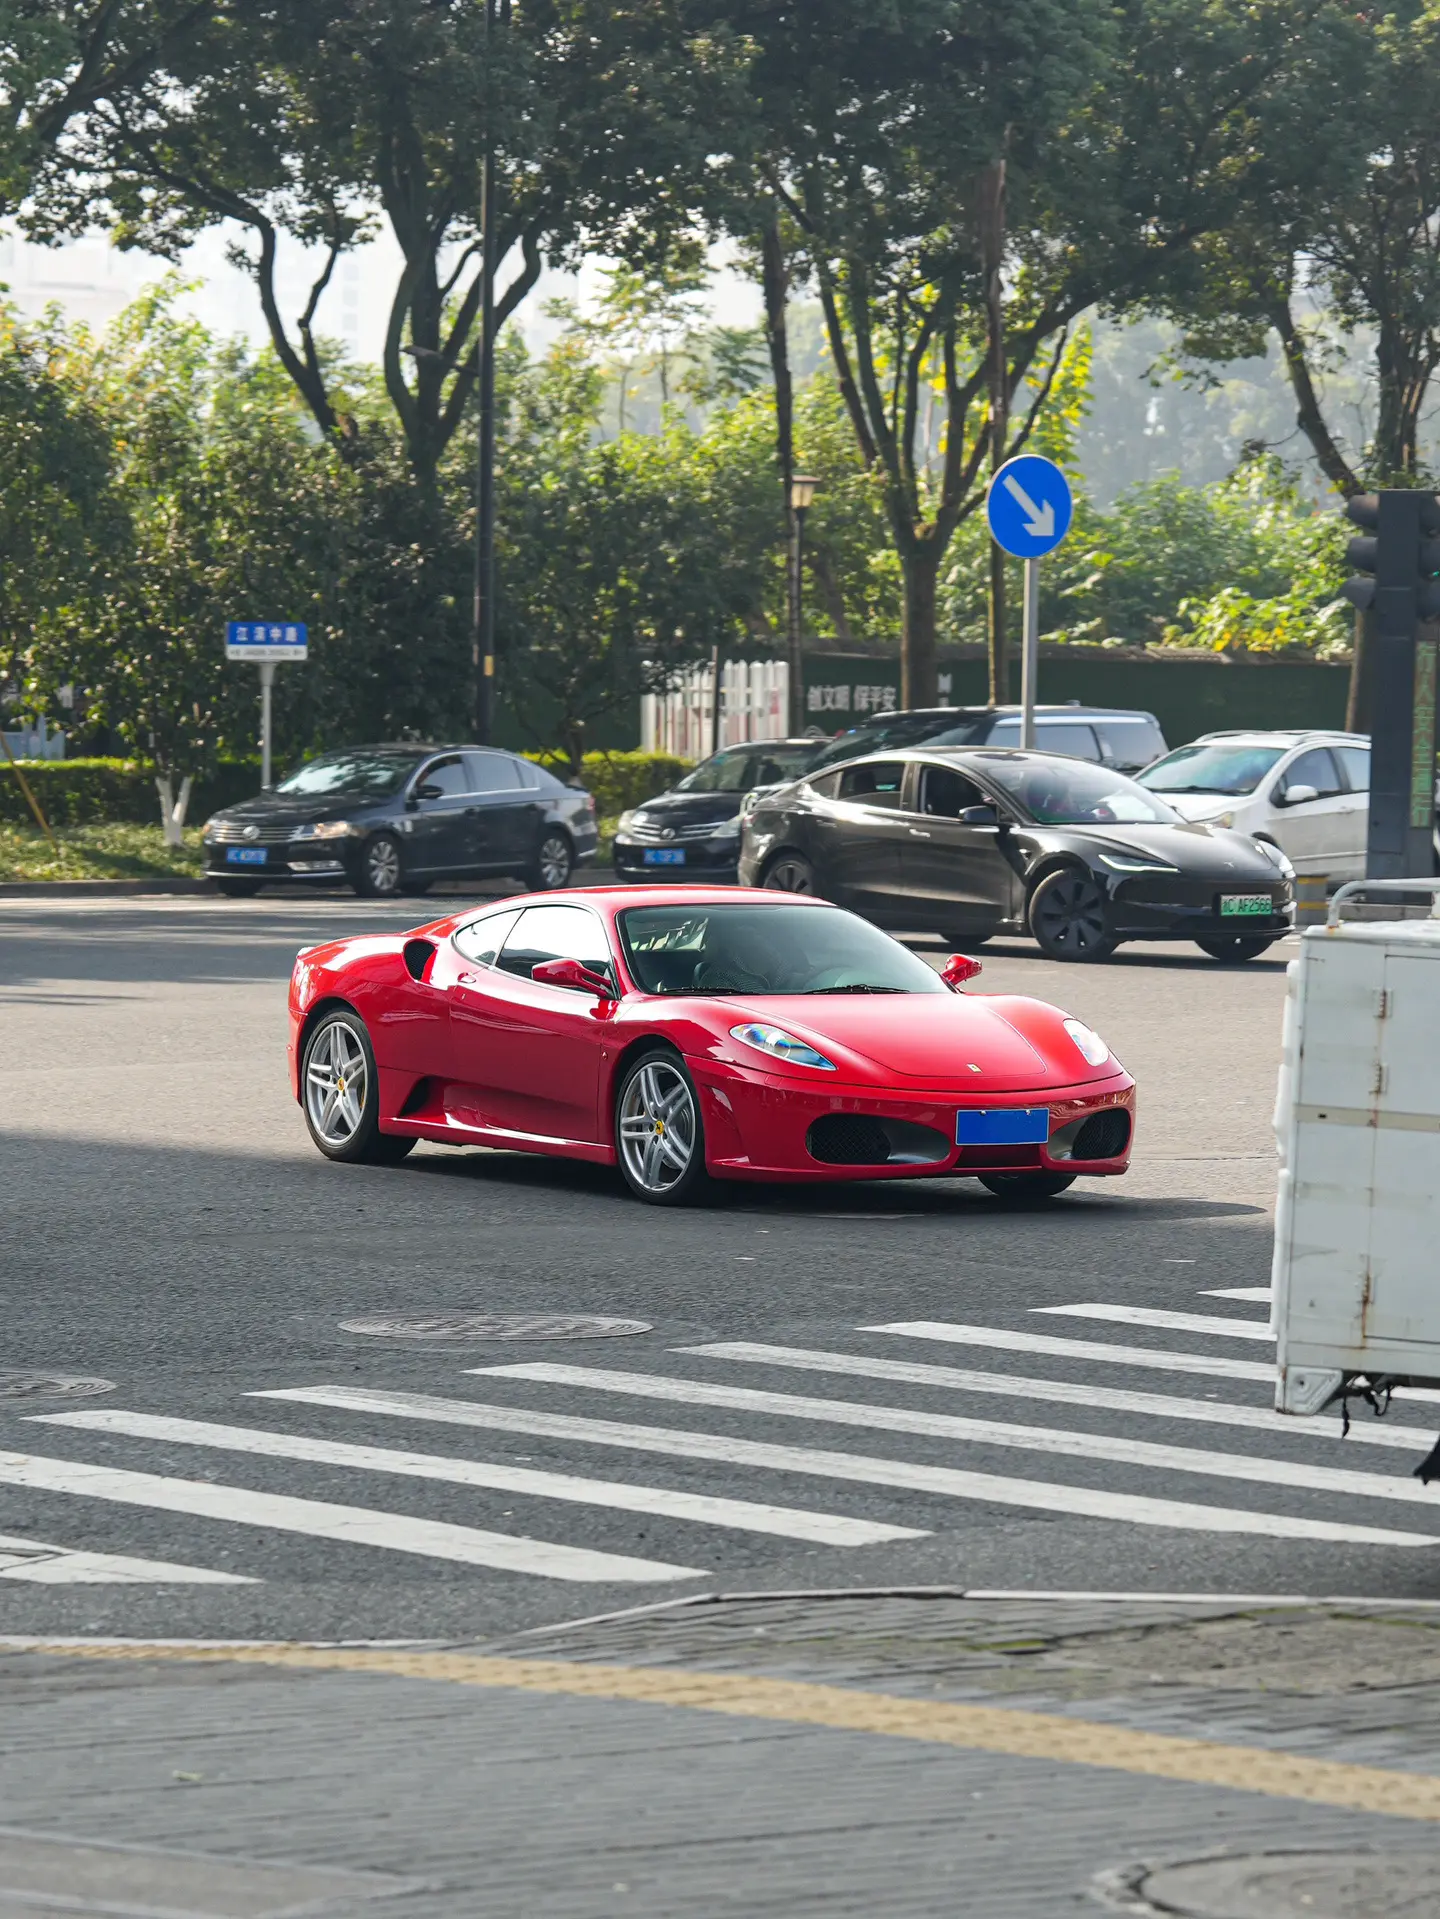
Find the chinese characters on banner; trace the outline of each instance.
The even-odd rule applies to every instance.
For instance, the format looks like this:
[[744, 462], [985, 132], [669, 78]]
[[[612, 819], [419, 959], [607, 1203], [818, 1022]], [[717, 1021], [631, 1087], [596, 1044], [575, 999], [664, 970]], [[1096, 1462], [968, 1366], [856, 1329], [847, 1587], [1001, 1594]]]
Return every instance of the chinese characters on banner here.
[[806, 692], [807, 712], [876, 713], [894, 710], [897, 705], [897, 690], [894, 686], [835, 684], [811, 685]]

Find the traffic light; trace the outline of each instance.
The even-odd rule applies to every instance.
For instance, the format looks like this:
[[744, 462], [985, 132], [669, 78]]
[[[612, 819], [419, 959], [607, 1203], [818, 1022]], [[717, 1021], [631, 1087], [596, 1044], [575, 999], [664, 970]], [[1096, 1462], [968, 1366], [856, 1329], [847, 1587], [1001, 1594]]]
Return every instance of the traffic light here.
[[1410, 878], [1434, 873], [1436, 693], [1437, 642], [1424, 623], [1440, 619], [1440, 501], [1435, 494], [1406, 489], [1387, 489], [1376, 494], [1354, 496], [1345, 504], [1348, 518], [1367, 532], [1348, 541], [1346, 559], [1359, 573], [1341, 588], [1342, 595], [1366, 615], [1371, 742], [1370, 795], [1366, 875], [1371, 878]]

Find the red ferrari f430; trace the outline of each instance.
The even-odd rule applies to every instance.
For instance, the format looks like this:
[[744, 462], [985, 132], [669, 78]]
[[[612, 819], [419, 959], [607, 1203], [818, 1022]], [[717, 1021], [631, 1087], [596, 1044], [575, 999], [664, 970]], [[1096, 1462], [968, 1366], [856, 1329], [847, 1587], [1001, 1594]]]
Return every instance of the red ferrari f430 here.
[[399, 934], [348, 938], [302, 951], [295, 964], [289, 997], [291, 1084], [318, 1149], [333, 1160], [400, 1160], [418, 1139], [540, 1153], [617, 1166], [636, 1197], [659, 1205], [703, 1201], [724, 1181], [805, 1181], [970, 1175], [1007, 1199], [1048, 1199], [1082, 1176], [1114, 1176], [1126, 1171], [1133, 1135], [1135, 1084], [1094, 1031], [1044, 1001], [965, 990], [980, 964], [957, 955], [939, 972], [863, 919], [816, 899], [756, 891], [665, 886], [593, 889], [492, 902]]

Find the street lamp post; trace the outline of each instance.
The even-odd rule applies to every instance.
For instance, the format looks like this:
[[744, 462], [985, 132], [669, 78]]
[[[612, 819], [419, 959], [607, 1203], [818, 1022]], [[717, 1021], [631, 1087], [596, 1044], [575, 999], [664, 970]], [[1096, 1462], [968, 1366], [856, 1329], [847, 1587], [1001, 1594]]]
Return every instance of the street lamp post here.
[[820, 482], [815, 477], [797, 474], [792, 477], [789, 494], [790, 534], [787, 621], [787, 643], [789, 694], [789, 733], [796, 738], [804, 731], [804, 703], [801, 604], [804, 518]]
[[491, 122], [490, 69], [495, 0], [485, 0], [484, 25], [486, 120], [481, 189], [482, 244], [479, 331], [477, 342], [478, 430], [476, 520], [472, 630], [472, 655], [475, 683], [475, 735], [478, 744], [490, 744], [494, 721], [494, 682], [495, 580], [494, 547], [495, 365], [494, 314], [495, 243], [494, 136]]

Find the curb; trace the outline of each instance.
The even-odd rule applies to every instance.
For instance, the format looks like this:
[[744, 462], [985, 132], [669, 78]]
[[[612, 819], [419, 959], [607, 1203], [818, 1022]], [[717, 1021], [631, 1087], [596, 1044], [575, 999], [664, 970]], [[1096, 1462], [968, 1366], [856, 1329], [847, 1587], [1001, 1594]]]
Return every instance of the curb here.
[[151, 895], [204, 895], [212, 890], [204, 879], [158, 878], [152, 879], [120, 880], [99, 879], [45, 882], [0, 882], [0, 898], [51, 898], [64, 896], [119, 897]]

